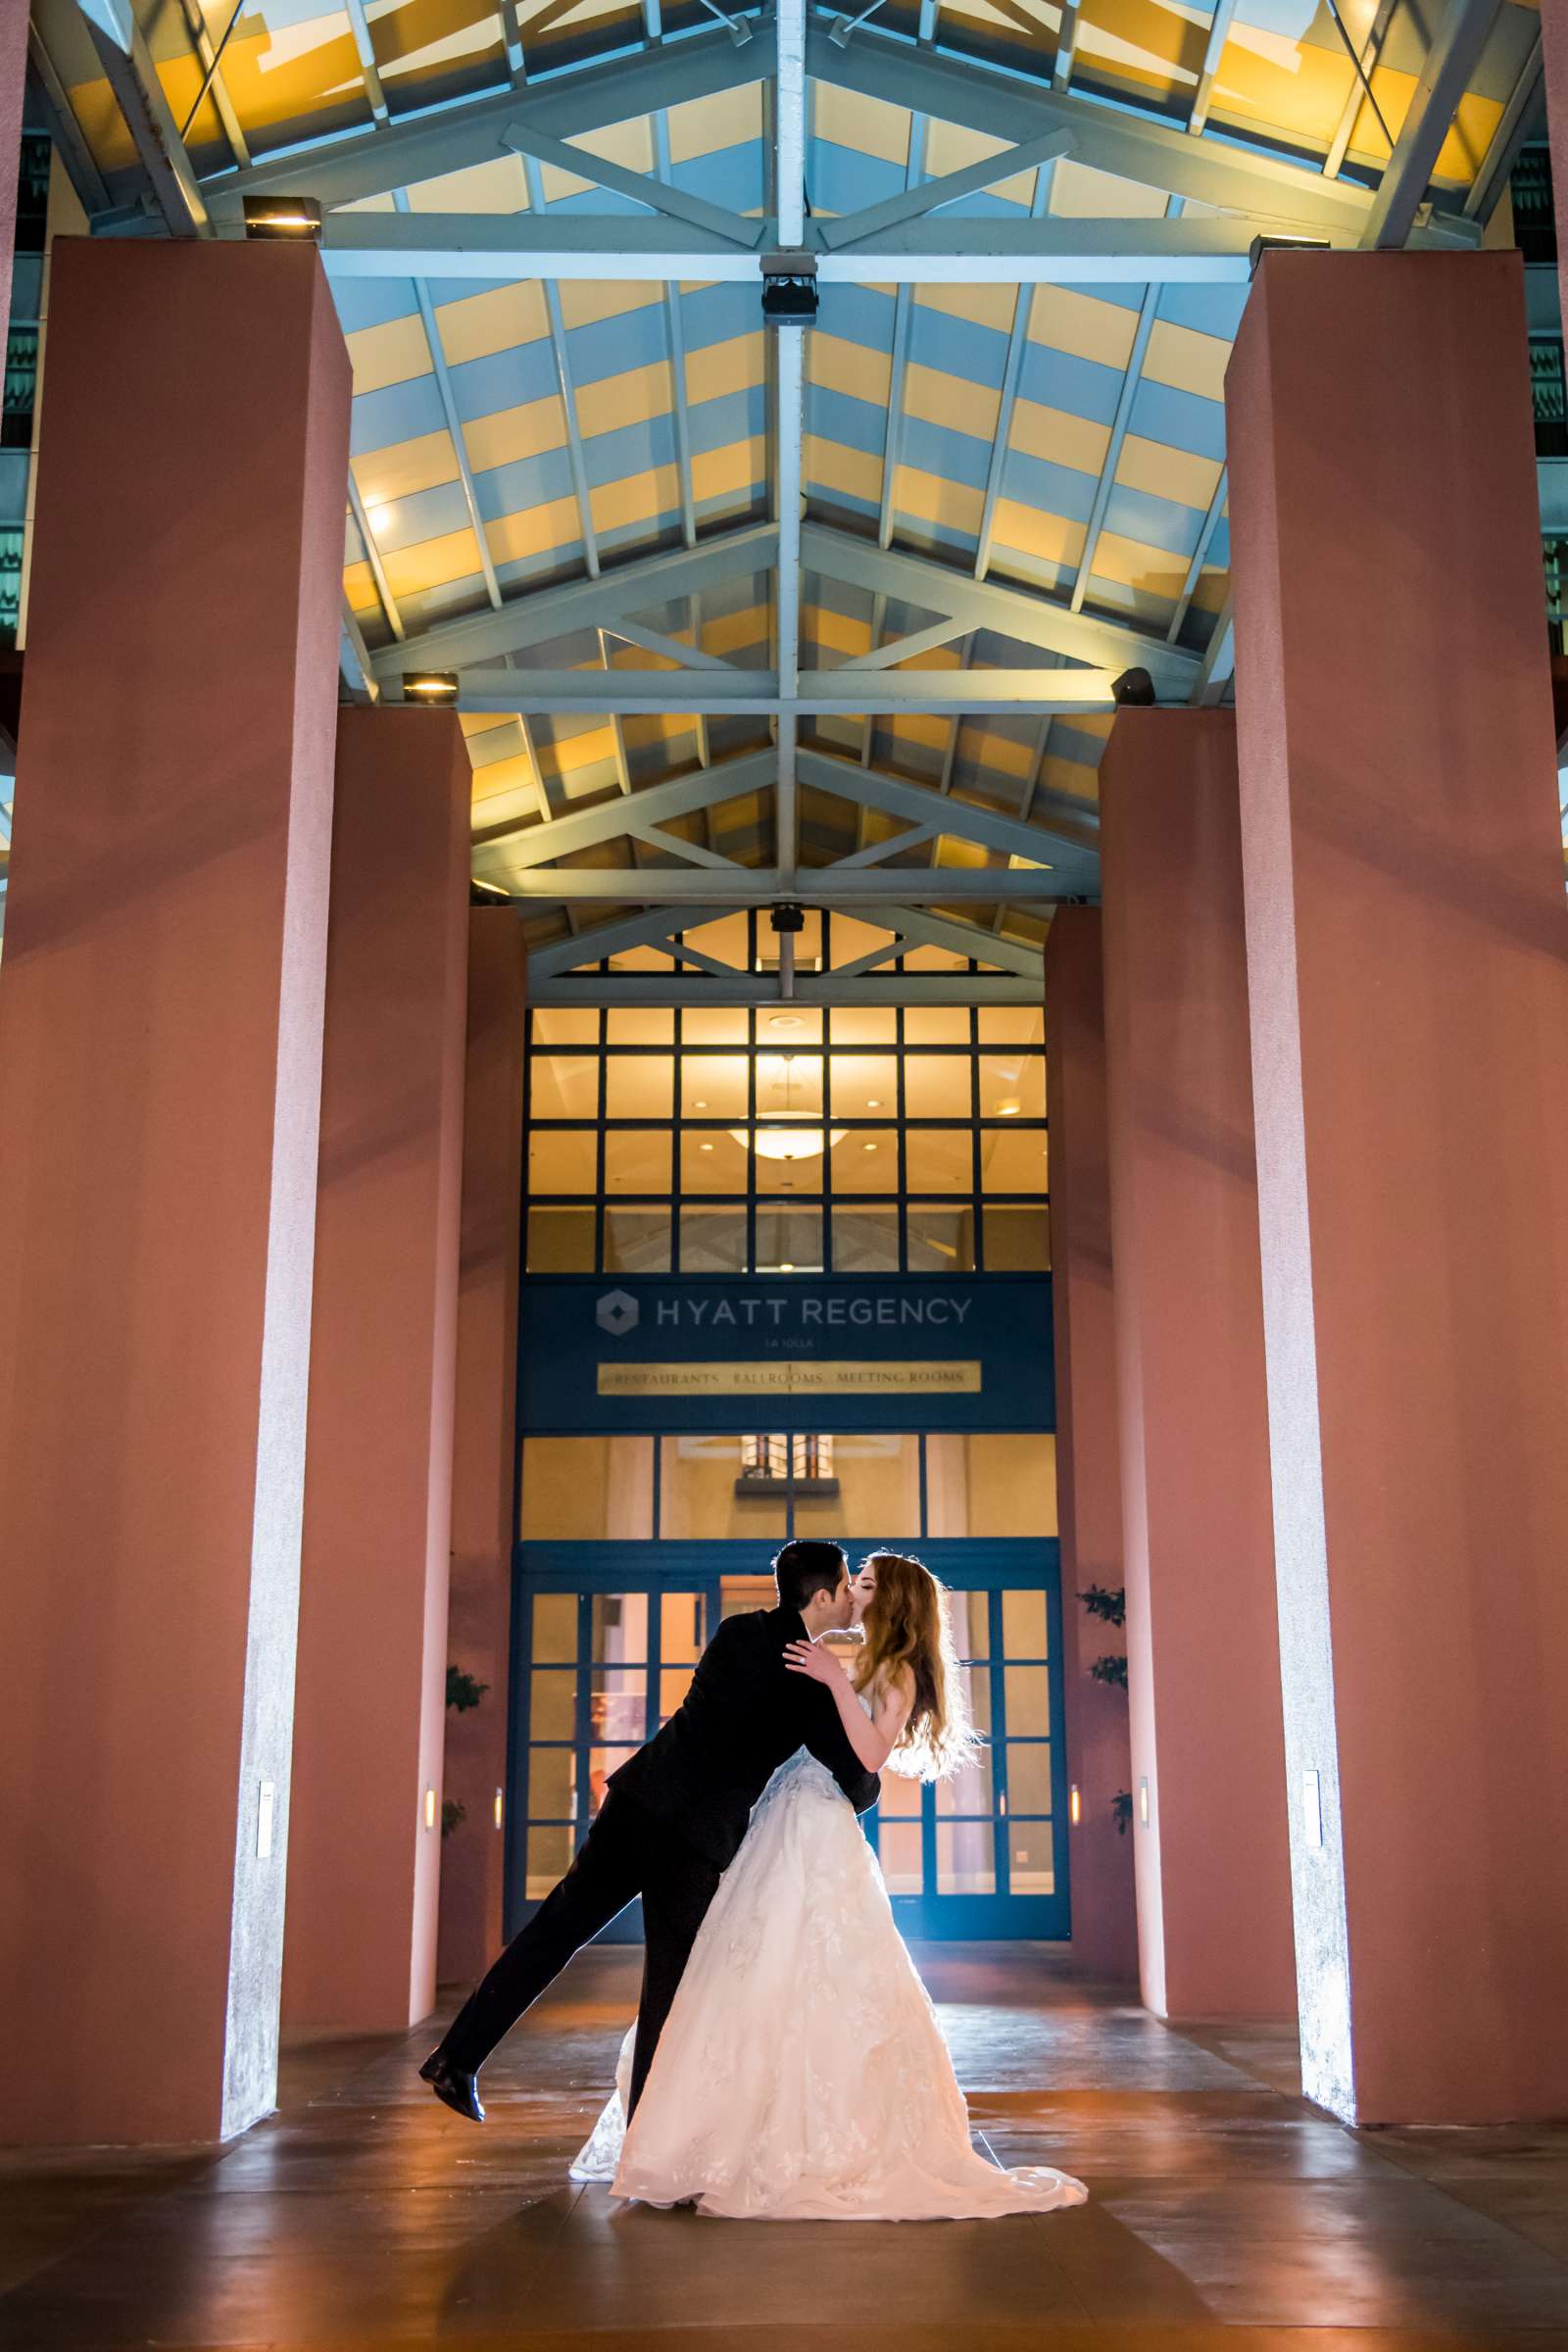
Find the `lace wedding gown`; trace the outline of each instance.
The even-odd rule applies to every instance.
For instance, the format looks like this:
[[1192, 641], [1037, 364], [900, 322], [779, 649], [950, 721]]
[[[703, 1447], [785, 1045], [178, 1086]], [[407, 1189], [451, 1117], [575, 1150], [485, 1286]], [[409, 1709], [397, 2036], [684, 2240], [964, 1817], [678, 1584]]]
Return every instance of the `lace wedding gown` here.
[[1048, 2167], [1003, 2171], [972, 2147], [966, 2108], [933, 2006], [895, 1923], [877, 1861], [833, 1776], [803, 1748], [774, 1774], [753, 1813], [749, 1832], [708, 1913], [667, 2019], [630, 2130], [623, 2115], [633, 2036], [623, 2043], [615, 2091], [570, 2170], [574, 2180], [610, 2182], [614, 2195], [663, 2205], [696, 2198], [702, 2213], [732, 2218], [887, 2220], [987, 2217], [1081, 2204], [1088, 2192], [1076, 2179]]

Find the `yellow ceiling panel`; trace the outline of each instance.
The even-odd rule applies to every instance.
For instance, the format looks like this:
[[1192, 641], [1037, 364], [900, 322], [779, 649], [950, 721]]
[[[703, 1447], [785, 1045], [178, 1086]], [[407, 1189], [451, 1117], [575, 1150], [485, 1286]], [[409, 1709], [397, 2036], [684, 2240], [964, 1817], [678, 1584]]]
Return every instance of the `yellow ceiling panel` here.
[[383, 551], [381, 561], [390, 590], [395, 600], [417, 594], [480, 572], [481, 567], [476, 540], [470, 527], [395, 551]]
[[[656, 170], [651, 120], [643, 117], [595, 130], [567, 142], [599, 158], [647, 175]], [[541, 187], [547, 205], [593, 189], [597, 183], [576, 173], [548, 164], [541, 166]]]
[[568, 330], [625, 315], [662, 302], [662, 288], [656, 284], [639, 281], [567, 281], [559, 284], [564, 323]]
[[997, 544], [1044, 563], [1077, 564], [1082, 558], [1085, 536], [1085, 524], [1004, 498], [999, 498], [995, 513], [994, 535]]
[[355, 395], [362, 396], [431, 372], [432, 362], [422, 322], [417, 314], [354, 331], [345, 338], [353, 369]]
[[814, 86], [814, 136], [856, 153], [906, 168], [907, 163], [910, 118], [906, 109], [818, 81]]
[[805, 442], [803, 474], [812, 487], [876, 504], [881, 500], [882, 465], [879, 457], [816, 435], [808, 435]]
[[[933, 120], [928, 132], [925, 172], [927, 177], [941, 177], [1007, 151], [1008, 142], [955, 124]], [[987, 192], [1027, 208], [1033, 203], [1037, 172], [1032, 169], [994, 181]]]
[[1009, 445], [1029, 456], [1098, 476], [1102, 468], [1110, 438], [1109, 426], [1019, 397], [1014, 404], [1009, 434]]
[[485, 214], [509, 216], [527, 209], [527, 192], [521, 158], [508, 151], [489, 161], [419, 182], [409, 191], [410, 208], [413, 212]]
[[685, 356], [686, 398], [690, 404], [740, 393], [764, 383], [766, 372], [766, 350], [763, 332], [758, 330]]
[[368, 508], [414, 494], [458, 479], [460, 470], [450, 435], [443, 429], [353, 459], [352, 471]]
[[902, 464], [897, 469], [894, 491], [894, 506], [902, 514], [933, 525], [974, 536], [978, 535], [984, 505], [983, 491]]
[[762, 85], [755, 81], [732, 91], [717, 93], [671, 107], [666, 117], [671, 164], [693, 161], [742, 142], [760, 140], [763, 135]]
[[567, 439], [564, 405], [559, 394], [552, 393], [540, 399], [467, 422], [463, 429], [469, 463], [475, 471], [483, 471], [498, 466], [518, 462], [564, 446]]
[[1035, 288], [1028, 332], [1030, 341], [1123, 371], [1130, 358], [1138, 315], [1126, 308], [1065, 286], [1042, 285]]
[[1233, 347], [1223, 339], [1156, 318], [1151, 332], [1145, 360], [1145, 374], [1153, 381], [1217, 402], [1223, 400], [1225, 373]]
[[915, 291], [916, 306], [939, 312], [967, 323], [991, 327], [1004, 333], [1010, 330], [1015, 295], [1014, 287], [982, 283], [960, 283], [922, 286]]
[[753, 436], [716, 451], [694, 453], [692, 464], [693, 498], [699, 502], [736, 496], [766, 480], [768, 460], [765, 440], [760, 436]]
[[1181, 594], [1187, 568], [1186, 560], [1163, 549], [1152, 547], [1112, 532], [1102, 530], [1096, 546], [1093, 569], [1098, 576], [1118, 582], [1143, 594], [1174, 603]]
[[547, 336], [550, 327], [542, 287], [535, 279], [492, 286], [437, 307], [435, 314], [447, 362], [455, 367]]
[[905, 408], [915, 418], [989, 442], [994, 437], [1000, 411], [1000, 393], [988, 386], [911, 362], [906, 367], [904, 391]]
[[1057, 162], [1053, 178], [1051, 208], [1054, 218], [1158, 218], [1164, 214], [1167, 199], [1160, 191], [1142, 186], [1066, 157]]
[[672, 405], [672, 376], [668, 362], [661, 361], [578, 387], [576, 395], [578, 421], [582, 433], [588, 437], [668, 415]]
[[1121, 451], [1115, 478], [1119, 484], [1206, 512], [1222, 469], [1220, 463], [1129, 433]]
[[368, 563], [359, 562], [346, 566], [343, 574], [344, 592], [356, 616], [366, 613], [379, 614], [380, 609], [379, 594]]
[[600, 486], [590, 491], [590, 507], [595, 531], [603, 534], [645, 524], [651, 529], [659, 519], [680, 509], [680, 485], [678, 469], [672, 463]]
[[807, 351], [810, 382], [881, 408], [887, 405], [891, 375], [891, 355], [874, 350], [814, 328]]
[[567, 547], [581, 538], [581, 525], [575, 499], [564, 497], [486, 523], [486, 538], [493, 561], [500, 564], [548, 553], [558, 548]]

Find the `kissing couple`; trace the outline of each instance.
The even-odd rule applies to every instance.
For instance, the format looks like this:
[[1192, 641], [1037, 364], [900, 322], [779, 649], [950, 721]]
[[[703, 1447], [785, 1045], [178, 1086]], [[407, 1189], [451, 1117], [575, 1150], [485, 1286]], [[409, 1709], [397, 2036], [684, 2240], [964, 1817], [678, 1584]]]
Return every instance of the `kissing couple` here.
[[[806, 1540], [787, 1543], [772, 1562], [779, 1605], [723, 1620], [704, 1653], [680, 1709], [609, 1782], [604, 1802], [570, 1869], [484, 1977], [419, 2072], [447, 2106], [482, 2123], [475, 2076], [496, 2044], [579, 1949], [639, 1894], [644, 1905], [645, 1960], [639, 2015], [621, 2049], [614, 2092], [571, 2170], [573, 2179], [608, 2181], [615, 2196], [737, 2219], [917, 2220], [1047, 2211], [1086, 2200], [1080, 2181], [1049, 2167], [1002, 2170], [972, 2146], [966, 2108], [935, 2011], [895, 1922], [877, 1860], [856, 1818], [877, 1802], [883, 1768], [921, 1782], [951, 1777], [979, 1744], [965, 1717], [945, 1590], [921, 1561], [890, 1551], [871, 1552], [853, 1579], [839, 1544]], [[822, 1636], [860, 1626], [864, 1641], [851, 1672], [821, 1643]]]

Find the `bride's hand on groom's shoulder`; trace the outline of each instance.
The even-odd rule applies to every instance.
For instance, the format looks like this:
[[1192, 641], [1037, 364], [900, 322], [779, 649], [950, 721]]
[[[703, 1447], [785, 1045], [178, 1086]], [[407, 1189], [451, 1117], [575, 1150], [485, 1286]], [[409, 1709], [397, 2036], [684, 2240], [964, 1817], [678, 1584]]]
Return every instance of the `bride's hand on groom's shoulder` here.
[[782, 1653], [788, 1670], [806, 1675], [827, 1686], [847, 1679], [844, 1669], [835, 1656], [824, 1647], [807, 1641], [788, 1643]]

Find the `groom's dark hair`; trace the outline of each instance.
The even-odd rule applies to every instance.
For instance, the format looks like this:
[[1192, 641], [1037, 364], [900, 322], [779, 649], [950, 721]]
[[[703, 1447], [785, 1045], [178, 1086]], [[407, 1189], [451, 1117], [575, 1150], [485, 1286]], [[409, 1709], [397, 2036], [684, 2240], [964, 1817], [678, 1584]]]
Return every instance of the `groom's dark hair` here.
[[838, 1544], [820, 1540], [797, 1540], [786, 1544], [774, 1557], [772, 1565], [781, 1603], [803, 1612], [817, 1592], [836, 1592], [848, 1568], [847, 1554]]

